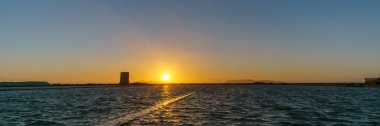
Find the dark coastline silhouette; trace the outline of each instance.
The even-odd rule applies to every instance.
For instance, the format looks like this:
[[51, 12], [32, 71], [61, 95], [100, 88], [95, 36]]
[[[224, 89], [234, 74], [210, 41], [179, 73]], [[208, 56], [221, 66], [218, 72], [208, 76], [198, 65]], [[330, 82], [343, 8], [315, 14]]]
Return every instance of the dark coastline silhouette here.
[[[243, 79], [232, 80], [228, 80], [223, 83], [170, 83], [173, 85], [296, 85], [317, 86], [331, 86], [352, 87], [380, 87], [380, 78], [364, 78], [365, 82], [363, 83], [289, 83], [277, 81], [265, 80]], [[49, 82], [41, 81], [35, 81], [13, 82], [0, 82], [0, 87], [20, 87], [41, 86], [97, 86], [104, 85], [102, 86], [129, 85], [153, 85], [162, 84], [164, 83], [160, 83], [138, 82], [133, 82], [131, 83], [129, 79], [130, 73], [128, 72], [121, 72], [120, 75], [120, 82], [118, 83], [107, 83], [109, 84], [101, 83], [96, 83], [74, 84], [60, 84], [62, 83], [54, 84], [50, 84]]]
[[48, 86], [49, 84], [48, 82], [40, 81], [27, 81], [25, 82], [0, 82], [0, 86]]

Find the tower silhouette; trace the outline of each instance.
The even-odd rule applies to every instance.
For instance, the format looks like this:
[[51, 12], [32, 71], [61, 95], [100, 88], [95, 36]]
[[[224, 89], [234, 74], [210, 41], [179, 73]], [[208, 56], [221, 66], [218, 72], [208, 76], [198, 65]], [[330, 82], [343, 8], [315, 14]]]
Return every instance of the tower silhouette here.
[[126, 85], [129, 84], [129, 72], [121, 72], [120, 79], [120, 83], [118, 84], [122, 85]]

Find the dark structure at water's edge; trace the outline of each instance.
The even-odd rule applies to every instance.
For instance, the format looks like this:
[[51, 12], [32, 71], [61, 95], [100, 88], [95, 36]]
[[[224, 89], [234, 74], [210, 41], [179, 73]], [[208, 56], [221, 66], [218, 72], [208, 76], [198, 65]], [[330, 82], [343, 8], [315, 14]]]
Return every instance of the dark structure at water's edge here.
[[365, 78], [365, 84], [380, 84], [380, 77], [376, 78]]
[[38, 81], [28, 81], [24, 82], [0, 82], [0, 86], [6, 87], [10, 87], [21, 86], [19, 87], [28, 86], [49, 86], [49, 83], [48, 82]]
[[129, 72], [121, 72], [120, 77], [120, 83], [118, 84], [123, 85], [128, 85], [129, 83]]

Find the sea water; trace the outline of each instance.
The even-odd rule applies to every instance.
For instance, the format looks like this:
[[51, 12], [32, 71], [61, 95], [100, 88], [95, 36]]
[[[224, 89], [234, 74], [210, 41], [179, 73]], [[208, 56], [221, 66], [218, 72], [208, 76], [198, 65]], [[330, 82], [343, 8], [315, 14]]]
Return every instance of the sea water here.
[[73, 126], [80, 125], [213, 125], [326, 125], [380, 125], [380, 89], [374, 88], [337, 87], [319, 86], [270, 85], [154, 85], [152, 86], [70, 86], [24, 87], [0, 88], [0, 124], [5, 126], [12, 125], [21, 126], [25, 125], [48, 126], [54, 125], [58, 126], [63, 125]]

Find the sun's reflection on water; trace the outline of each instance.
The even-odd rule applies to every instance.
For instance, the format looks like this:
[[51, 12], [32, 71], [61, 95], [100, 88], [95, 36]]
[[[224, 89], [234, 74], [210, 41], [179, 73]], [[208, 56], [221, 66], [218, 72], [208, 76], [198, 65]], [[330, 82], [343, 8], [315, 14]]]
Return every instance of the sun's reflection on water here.
[[[179, 123], [180, 120], [174, 118], [175, 116], [173, 112], [173, 109], [169, 106], [162, 106], [159, 111], [155, 111], [153, 115], [159, 115], [159, 117], [157, 118], [151, 118], [152, 120], [147, 122], [156, 122], [157, 124], [166, 125], [174, 125], [178, 123]], [[161, 96], [164, 100], [164, 105], [167, 101], [169, 104], [172, 99], [173, 98], [171, 90], [171, 86], [169, 85], [163, 85], [162, 88], [161, 92]]]
[[168, 85], [163, 85], [162, 88], [161, 96], [164, 100], [172, 98], [171, 97], [170, 86]]

